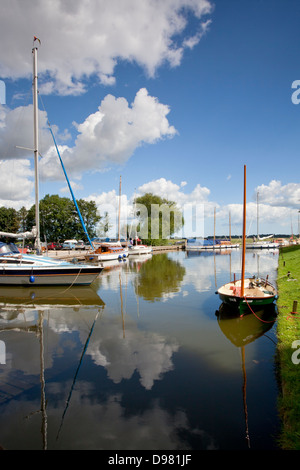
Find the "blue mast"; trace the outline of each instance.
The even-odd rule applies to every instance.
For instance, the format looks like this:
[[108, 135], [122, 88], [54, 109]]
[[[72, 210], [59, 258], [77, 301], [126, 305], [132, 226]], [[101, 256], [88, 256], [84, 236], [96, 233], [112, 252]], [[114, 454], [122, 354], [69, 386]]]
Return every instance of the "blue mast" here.
[[72, 197], [74, 203], [84, 231], [87, 237], [89, 243], [94, 251], [94, 247], [88, 233], [77, 203], [73, 192], [67, 175], [61, 156], [56, 143], [54, 135], [49, 122], [48, 121], [49, 128], [54, 142], [59, 159], [66, 178]]

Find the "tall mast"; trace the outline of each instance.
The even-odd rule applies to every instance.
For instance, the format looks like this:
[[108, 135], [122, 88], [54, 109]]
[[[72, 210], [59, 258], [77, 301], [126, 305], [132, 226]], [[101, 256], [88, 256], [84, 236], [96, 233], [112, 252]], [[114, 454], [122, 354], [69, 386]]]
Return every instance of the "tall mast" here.
[[214, 236], [213, 241], [215, 246], [215, 234], [216, 220], [216, 208], [214, 208]]
[[244, 188], [243, 209], [243, 229], [242, 250], [242, 265], [241, 286], [241, 297], [244, 297], [244, 289], [245, 269], [245, 251], [246, 231], [246, 165], [244, 165]]
[[119, 191], [119, 209], [118, 226], [118, 240], [120, 243], [120, 219], [121, 203], [121, 177], [120, 175]]
[[39, 186], [38, 163], [38, 158], [39, 154], [38, 147], [38, 87], [37, 64], [37, 47], [33, 47], [32, 51], [33, 55], [33, 97], [34, 119], [34, 155], [35, 177], [35, 211], [36, 233], [36, 247], [38, 255], [41, 251], [40, 234], [39, 206]]
[[259, 193], [257, 190], [257, 242], [259, 239]]

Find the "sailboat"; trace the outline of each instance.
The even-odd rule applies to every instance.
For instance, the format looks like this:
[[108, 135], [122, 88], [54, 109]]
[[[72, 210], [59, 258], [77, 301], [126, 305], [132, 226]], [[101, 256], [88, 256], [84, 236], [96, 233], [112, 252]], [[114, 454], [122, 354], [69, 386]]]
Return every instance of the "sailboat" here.
[[[135, 225], [135, 237], [132, 239], [130, 239], [130, 243], [128, 247], [128, 255], [130, 256], [135, 255], [139, 256], [140, 255], [146, 255], [151, 254], [153, 250], [152, 246], [147, 246], [149, 245], [142, 244], [137, 234], [137, 229]], [[137, 212], [136, 209], [136, 202], [134, 199], [134, 211], [135, 217]]]
[[245, 256], [246, 234], [246, 166], [244, 166], [244, 188], [243, 211], [243, 229], [242, 252], [242, 268], [241, 279], [230, 282], [220, 287], [217, 291], [221, 300], [226, 303], [237, 306], [240, 311], [244, 307], [261, 306], [273, 303], [276, 298], [277, 300], [277, 289], [268, 280], [268, 276], [266, 279], [251, 277], [253, 278], [245, 278]]
[[260, 237], [259, 232], [259, 192], [257, 192], [257, 240], [252, 243], [247, 243], [246, 245], [246, 249], [272, 249], [280, 247], [279, 242], [275, 241], [266, 241], [266, 240], [271, 238], [275, 235], [269, 235], [265, 237]]
[[21, 238], [31, 237], [35, 238], [35, 242], [37, 254], [22, 254], [14, 243], [8, 243], [0, 242], [0, 285], [27, 286], [32, 285], [41, 286], [52, 285], [90, 285], [98, 276], [102, 272], [103, 266], [94, 266], [86, 264], [76, 264], [60, 260], [55, 260], [41, 254], [39, 211], [38, 170], [38, 159], [39, 155], [38, 144], [38, 109], [37, 68], [37, 53], [38, 49], [35, 45], [32, 50], [33, 58], [33, 97], [34, 119], [34, 155], [35, 177], [35, 212], [36, 225], [31, 232], [12, 234], [13, 233], [0, 232], [0, 237]]
[[105, 241], [100, 242], [94, 241], [93, 246], [93, 250], [88, 252], [85, 257], [86, 261], [100, 262], [104, 262], [116, 260], [120, 261], [125, 259], [128, 255], [128, 251], [127, 247], [122, 246], [120, 239], [120, 224], [121, 202], [121, 177], [120, 175], [119, 196], [119, 200], [118, 235], [118, 241], [116, 242]]

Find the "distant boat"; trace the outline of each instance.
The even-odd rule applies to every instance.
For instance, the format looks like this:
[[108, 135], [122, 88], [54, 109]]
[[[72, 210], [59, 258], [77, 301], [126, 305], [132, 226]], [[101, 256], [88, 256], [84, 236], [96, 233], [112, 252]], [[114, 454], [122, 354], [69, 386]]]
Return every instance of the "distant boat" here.
[[127, 257], [128, 253], [128, 249], [123, 247], [121, 244], [105, 242], [98, 245], [98, 247], [94, 251], [90, 252], [85, 255], [85, 261], [96, 261], [101, 262], [115, 260], [121, 260]]
[[193, 239], [188, 239], [186, 247], [187, 252], [188, 251], [202, 251], [223, 250], [237, 248], [239, 248], [240, 245], [237, 243], [231, 243], [230, 241], [226, 240], [220, 240], [206, 239], [197, 238]]
[[281, 245], [277, 242], [272, 242], [265, 240], [271, 238], [275, 235], [270, 235], [266, 237], [260, 237], [259, 232], [259, 194], [257, 191], [257, 240], [252, 243], [247, 243], [246, 245], [246, 249], [272, 249], [277, 248]]
[[277, 242], [258, 241], [257, 242], [249, 243], [246, 244], [246, 249], [270, 249], [279, 248], [280, 244]]
[[243, 213], [243, 229], [242, 252], [242, 271], [240, 280], [235, 280], [226, 284], [219, 288], [217, 292], [221, 300], [226, 303], [237, 306], [241, 310], [243, 307], [260, 306], [266, 305], [274, 302], [277, 297], [277, 289], [266, 279], [256, 278], [254, 277], [245, 279], [245, 258], [246, 224], [246, 166], [244, 166], [244, 190]]
[[41, 254], [40, 230], [39, 221], [38, 173], [38, 159], [39, 155], [38, 144], [38, 111], [37, 98], [38, 94], [37, 87], [37, 47], [33, 47], [32, 51], [33, 55], [33, 85], [34, 131], [34, 152], [35, 174], [35, 187], [36, 227], [30, 232], [13, 234], [11, 233], [1, 232], [0, 236], [14, 238], [23, 238], [32, 237], [36, 239], [37, 254], [32, 255], [20, 253], [15, 244], [0, 242], [0, 285], [26, 286], [31, 285], [41, 286], [49, 285], [53, 286], [58, 285], [89, 285], [96, 279], [101, 272], [103, 268], [102, 266], [93, 266], [86, 264], [76, 264], [60, 260], [55, 260]]
[[129, 246], [128, 253], [129, 256], [134, 255], [142, 255], [151, 254], [152, 252], [152, 247], [151, 247], [144, 245], [136, 245], [134, 246]]
[[[130, 240], [130, 242], [128, 246], [128, 255], [140, 255], [151, 254], [153, 250], [152, 246], [145, 245], [141, 243], [141, 241], [138, 236], [137, 233], [136, 226], [135, 229], [135, 234], [134, 238]], [[136, 216], [136, 200], [134, 203], [134, 212]]]
[[[188, 239], [186, 247], [186, 251], [197, 251], [226, 250], [230, 249], [239, 248], [239, 243], [231, 243], [231, 234], [229, 240], [222, 240], [216, 239], [215, 235], [216, 217], [216, 211], [214, 208], [214, 234], [213, 239], [198, 238]], [[231, 232], [231, 226], [230, 213], [229, 215], [229, 222], [230, 234]]]
[[120, 179], [119, 200], [118, 235], [118, 241], [112, 241], [108, 238], [104, 240], [100, 238], [96, 238], [92, 240], [93, 250], [88, 252], [85, 256], [86, 261], [94, 261], [101, 262], [117, 260], [122, 260], [128, 256], [128, 250], [127, 246], [122, 246], [120, 239], [120, 225], [121, 201], [121, 176]]

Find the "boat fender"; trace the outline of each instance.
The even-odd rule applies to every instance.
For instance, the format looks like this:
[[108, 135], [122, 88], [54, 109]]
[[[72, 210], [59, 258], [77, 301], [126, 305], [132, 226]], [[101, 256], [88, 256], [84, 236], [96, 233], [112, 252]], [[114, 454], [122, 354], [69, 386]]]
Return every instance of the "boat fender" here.
[[126, 258], [126, 254], [123, 254], [123, 258]]
[[119, 255], [118, 258], [121, 259], [122, 259], [122, 255]]
[[32, 274], [29, 279], [30, 281], [30, 283], [34, 283], [35, 282], [35, 278]]

